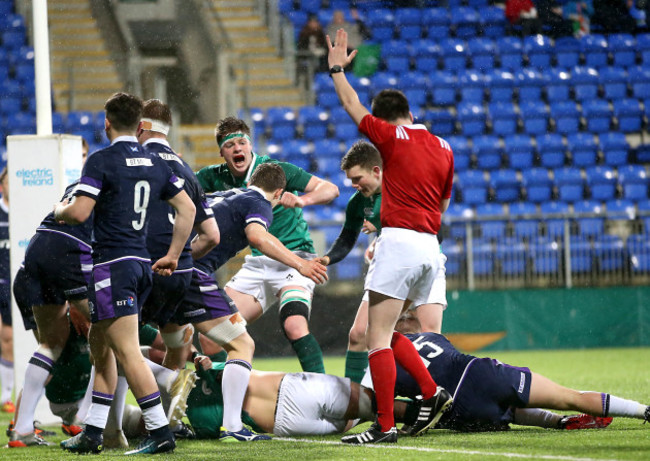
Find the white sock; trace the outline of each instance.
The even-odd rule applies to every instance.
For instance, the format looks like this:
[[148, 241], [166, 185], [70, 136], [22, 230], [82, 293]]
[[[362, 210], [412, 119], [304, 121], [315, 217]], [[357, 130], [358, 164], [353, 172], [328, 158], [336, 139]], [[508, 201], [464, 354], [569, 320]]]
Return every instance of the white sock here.
[[124, 411], [128, 389], [128, 384], [126, 378], [123, 376], [118, 376], [117, 386], [107, 419], [106, 428], [107, 431], [114, 431], [121, 430], [122, 426]]
[[172, 370], [167, 368], [152, 361], [145, 357], [145, 361], [151, 370], [157, 383], [159, 388], [163, 389], [165, 392], [169, 393], [172, 384], [178, 375], [178, 370]]
[[142, 410], [142, 414], [145, 424], [145, 428], [150, 431], [160, 428], [169, 424], [160, 399], [160, 391], [156, 391], [156, 392], [136, 400]]
[[644, 415], [646, 406], [638, 402], [621, 398], [607, 394], [602, 394], [603, 398], [603, 416], [618, 416], [642, 419], [644, 419]]
[[45, 383], [51, 371], [54, 362], [51, 351], [40, 346], [30, 359], [25, 372], [25, 379], [19, 411], [16, 417], [15, 431], [20, 434], [26, 434], [34, 431], [34, 414], [39, 401], [44, 392]]
[[114, 396], [111, 394], [106, 394], [95, 391], [92, 392], [92, 402], [85, 421], [86, 425], [90, 425], [101, 429], [105, 429], [109, 413]]
[[76, 415], [76, 420], [79, 421], [84, 422], [87, 416], [92, 400], [92, 393], [94, 384], [95, 376], [95, 368], [93, 365], [91, 368], [91, 373], [86, 392], [80, 403], [79, 408]]
[[546, 410], [536, 408], [516, 408], [514, 416], [514, 423], [519, 425], [530, 426], [534, 426], [554, 429], [558, 427], [558, 424], [562, 417], [563, 416]]
[[0, 378], [1, 386], [0, 399], [0, 403], [3, 403], [12, 400], [12, 396], [14, 388], [14, 363], [0, 358]]
[[223, 372], [222, 380], [223, 408], [223, 425], [227, 430], [235, 432], [240, 430], [244, 427], [241, 418], [241, 414], [243, 402], [250, 378], [251, 370], [251, 364], [246, 361], [238, 359], [234, 359], [226, 362]]

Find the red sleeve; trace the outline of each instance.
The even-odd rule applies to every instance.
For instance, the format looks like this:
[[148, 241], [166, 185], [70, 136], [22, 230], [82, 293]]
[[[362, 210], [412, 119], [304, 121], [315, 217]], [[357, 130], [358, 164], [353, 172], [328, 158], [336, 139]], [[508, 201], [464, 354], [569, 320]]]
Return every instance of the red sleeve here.
[[368, 137], [371, 142], [377, 147], [381, 154], [383, 160], [387, 160], [387, 155], [391, 153], [392, 149], [384, 147], [390, 146], [394, 143], [395, 135], [395, 126], [376, 117], [371, 114], [368, 114], [364, 116], [359, 125], [359, 131]]
[[454, 162], [453, 153], [450, 153], [450, 166], [451, 166], [444, 188], [442, 195], [442, 199], [447, 199], [451, 198], [453, 182], [454, 174]]

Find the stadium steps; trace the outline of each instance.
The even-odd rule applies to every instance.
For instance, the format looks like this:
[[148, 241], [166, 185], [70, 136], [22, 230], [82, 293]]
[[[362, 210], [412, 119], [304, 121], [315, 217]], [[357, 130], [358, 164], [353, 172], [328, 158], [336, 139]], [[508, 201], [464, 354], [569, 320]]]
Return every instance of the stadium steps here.
[[212, 4], [213, 12], [217, 15], [233, 45], [235, 56], [230, 60], [233, 64], [239, 91], [247, 93], [249, 107], [265, 108], [281, 105], [297, 107], [307, 104], [300, 89], [296, 87], [293, 77], [293, 69], [288, 69], [280, 55], [279, 50], [269, 41], [270, 34], [263, 17], [255, 10], [255, 0], [240, 0], [233, 6], [233, 2], [225, 0], [214, 0]]
[[[59, 0], [49, 3], [48, 12], [50, 27], [50, 48], [52, 67], [52, 84], [56, 106], [59, 111], [66, 112], [73, 110], [98, 111], [102, 109], [105, 101], [109, 95], [123, 89], [123, 84], [97, 24], [93, 17], [89, 0]], [[73, 72], [72, 99], [70, 93], [71, 89], [70, 72], [71, 67]]]
[[179, 131], [179, 136], [182, 148], [178, 150], [183, 154], [188, 154], [183, 158], [196, 170], [205, 166], [223, 162], [222, 158], [219, 154], [218, 149], [214, 135], [214, 125], [181, 125]]

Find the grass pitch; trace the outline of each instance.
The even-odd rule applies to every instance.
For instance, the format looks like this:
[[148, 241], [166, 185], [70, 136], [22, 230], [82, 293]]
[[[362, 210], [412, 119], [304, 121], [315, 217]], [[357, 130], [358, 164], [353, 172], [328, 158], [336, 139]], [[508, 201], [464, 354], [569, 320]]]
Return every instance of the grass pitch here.
[[[396, 446], [379, 445], [375, 446], [351, 447], [340, 444], [338, 436], [285, 439], [249, 444], [220, 444], [216, 441], [180, 441], [175, 454], [157, 455], [154, 459], [197, 460], [215, 459], [222, 460], [365, 460], [467, 460], [530, 459], [555, 460], [650, 460], [650, 426], [640, 421], [618, 418], [605, 430], [559, 431], [514, 426], [510, 432], [461, 434], [448, 431], [431, 431], [421, 438], [401, 438]], [[650, 348], [630, 349], [604, 349], [494, 353], [491, 356], [509, 364], [528, 367], [566, 386], [578, 389], [603, 391], [650, 404]], [[78, 456], [62, 452], [59, 446], [0, 450], [0, 458], [8, 460], [59, 460]], [[262, 370], [300, 371], [297, 360], [293, 357], [278, 359], [256, 359], [253, 367]], [[327, 372], [334, 374], [343, 374], [344, 359], [339, 357], [327, 357], [326, 362]], [[99, 456], [112, 459], [126, 459], [120, 451], [106, 451]], [[10, 418], [2, 413], [0, 417], [0, 426], [5, 428]], [[56, 443], [63, 439], [63, 435], [50, 439]]]

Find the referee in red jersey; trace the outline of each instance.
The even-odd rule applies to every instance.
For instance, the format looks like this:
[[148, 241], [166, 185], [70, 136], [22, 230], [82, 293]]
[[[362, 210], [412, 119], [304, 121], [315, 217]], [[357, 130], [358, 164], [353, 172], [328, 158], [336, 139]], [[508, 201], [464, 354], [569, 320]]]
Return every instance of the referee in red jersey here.
[[340, 101], [361, 132], [369, 138], [380, 151], [384, 166], [381, 211], [382, 232], [377, 241], [375, 253], [367, 275], [365, 288], [369, 293], [369, 307], [367, 335], [370, 371], [375, 388], [377, 404], [377, 421], [364, 433], [344, 436], [342, 442], [354, 444], [377, 443], [396, 443], [397, 435], [393, 414], [393, 404], [396, 373], [395, 360], [417, 381], [422, 393], [418, 418], [410, 435], [420, 435], [437, 422], [444, 411], [452, 406], [452, 396], [433, 381], [412, 343], [393, 328], [408, 299], [416, 305], [426, 302], [439, 264], [440, 246], [437, 239], [442, 214], [448, 207], [451, 195], [454, 167], [452, 150], [446, 141], [428, 132], [424, 125], [414, 124], [407, 98], [398, 90], [382, 90], [372, 100], [372, 115], [361, 103], [356, 92], [346, 79], [344, 69], [356, 55], [357, 50], [347, 53], [347, 33], [341, 28], [336, 34], [334, 47], [328, 35], [330, 74]]

